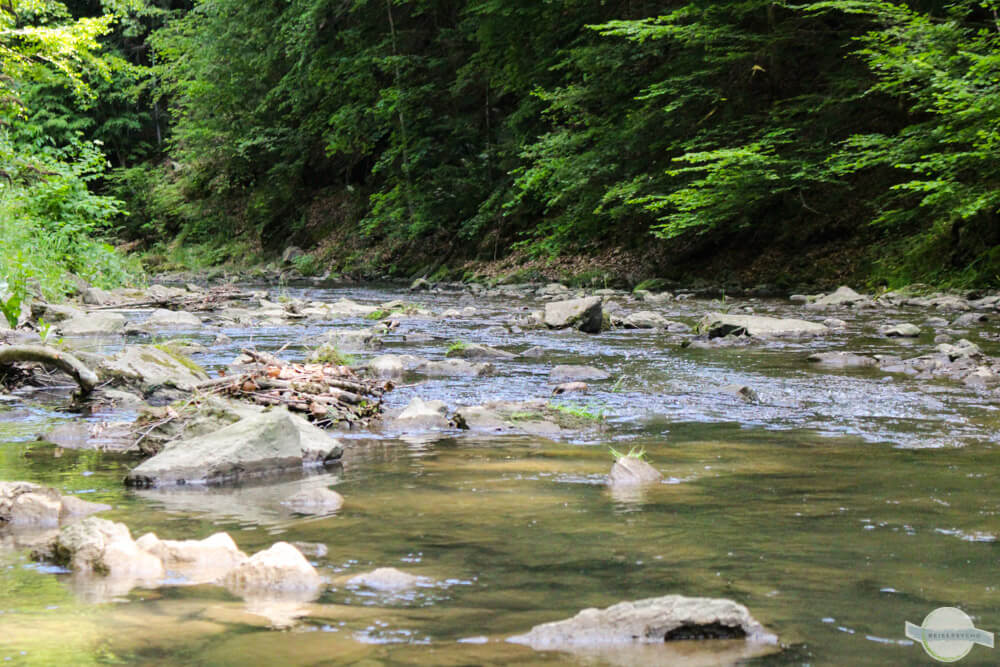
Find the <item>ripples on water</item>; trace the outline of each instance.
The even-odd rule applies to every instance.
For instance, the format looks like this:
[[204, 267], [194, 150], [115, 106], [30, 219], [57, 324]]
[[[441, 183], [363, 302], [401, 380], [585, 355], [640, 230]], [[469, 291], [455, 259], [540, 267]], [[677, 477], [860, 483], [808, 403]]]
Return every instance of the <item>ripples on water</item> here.
[[[107, 517], [127, 522], [135, 537], [150, 529], [165, 538], [198, 538], [227, 529], [244, 551], [255, 552], [278, 539], [322, 543], [330, 552], [312, 561], [334, 584], [315, 604], [285, 609], [252, 609], [219, 589], [202, 586], [133, 591], [115, 601], [91, 605], [69, 576], [29, 562], [25, 546], [4, 538], [0, 552], [0, 659], [33, 664], [83, 664], [120, 661], [147, 664], [509, 664], [513, 663], [654, 664], [692, 659], [655, 648], [592, 654], [537, 653], [499, 641], [541, 622], [564, 618], [585, 607], [672, 593], [734, 598], [780, 634], [787, 649], [760, 664], [900, 664], [924, 661], [923, 651], [903, 638], [903, 621], [919, 622], [935, 606], [960, 606], [985, 630], [1000, 630], [997, 585], [996, 411], [991, 399], [960, 386], [924, 382], [867, 371], [822, 371], [803, 362], [812, 351], [843, 349], [913, 355], [932, 349], [929, 338], [910, 343], [867, 337], [880, 319], [849, 319], [850, 332], [815, 341], [712, 350], [682, 350], [653, 332], [613, 332], [594, 337], [576, 333], [506, 332], [507, 319], [540, 306], [534, 299], [476, 299], [456, 293], [414, 296], [390, 289], [289, 290], [289, 296], [376, 304], [396, 298], [419, 301], [434, 311], [474, 304], [477, 316], [446, 321], [405, 318], [380, 353], [408, 353], [439, 360], [453, 338], [519, 351], [540, 345], [543, 358], [499, 363], [496, 377], [428, 379], [387, 395], [389, 410], [402, 408], [415, 395], [452, 405], [549, 397], [548, 370], [558, 363], [583, 363], [607, 369], [614, 377], [586, 395], [555, 399], [607, 415], [605, 421], [558, 442], [521, 435], [491, 436], [454, 433], [341, 433], [350, 446], [342, 466], [320, 474], [228, 488], [125, 492], [120, 481], [130, 461], [94, 452], [63, 452], [33, 441], [37, 432], [78, 417], [62, 412], [63, 396], [26, 396], [0, 402], [0, 477], [41, 482], [115, 506]], [[253, 329], [224, 328], [232, 343], [194, 357], [209, 369], [224, 367], [246, 346], [275, 350], [292, 341], [285, 355], [300, 359], [311, 342], [331, 327], [358, 328], [373, 324], [361, 317], [329, 323]], [[642, 491], [611, 492], [602, 483], [611, 462], [607, 447], [642, 446], [666, 482]], [[287, 512], [279, 501], [310, 485], [334, 486], [348, 501], [335, 516], [304, 519]], [[335, 582], [384, 565], [426, 577], [427, 584], [404, 594], [384, 595]], [[670, 318], [690, 321], [713, 307], [703, 301], [668, 304]], [[718, 391], [725, 384], [748, 384], [762, 397], [759, 406]], [[752, 302], [758, 314], [802, 313], [778, 302]], [[217, 329], [177, 333], [211, 346]], [[978, 646], [962, 664], [984, 664], [991, 652]], [[131, 417], [100, 412], [86, 418], [98, 422]], [[406, 343], [405, 334], [430, 334], [430, 342]], [[709, 664], [738, 659], [738, 654], [721, 652]], [[902, 317], [920, 323], [928, 313], [916, 310]], [[286, 631], [269, 630], [279, 616]]]

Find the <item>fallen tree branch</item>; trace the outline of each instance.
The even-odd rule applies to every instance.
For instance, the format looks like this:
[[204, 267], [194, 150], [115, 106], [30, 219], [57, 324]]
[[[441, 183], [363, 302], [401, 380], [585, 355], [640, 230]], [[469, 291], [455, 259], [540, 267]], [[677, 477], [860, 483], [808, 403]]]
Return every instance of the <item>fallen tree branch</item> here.
[[70, 375], [78, 384], [82, 394], [89, 394], [97, 385], [99, 380], [96, 374], [72, 355], [49, 347], [33, 345], [13, 345], [0, 347], [0, 364], [4, 365], [20, 362], [33, 362], [56, 368]]

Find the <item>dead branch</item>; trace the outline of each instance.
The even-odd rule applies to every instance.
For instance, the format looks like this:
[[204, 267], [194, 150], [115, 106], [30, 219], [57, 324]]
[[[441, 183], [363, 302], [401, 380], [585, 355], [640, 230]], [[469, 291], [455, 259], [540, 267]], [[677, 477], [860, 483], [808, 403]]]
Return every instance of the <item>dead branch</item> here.
[[0, 364], [5, 365], [20, 362], [33, 362], [56, 368], [71, 376], [79, 385], [81, 393], [85, 395], [90, 393], [97, 385], [99, 380], [96, 374], [72, 355], [49, 347], [33, 345], [12, 345], [0, 347]]

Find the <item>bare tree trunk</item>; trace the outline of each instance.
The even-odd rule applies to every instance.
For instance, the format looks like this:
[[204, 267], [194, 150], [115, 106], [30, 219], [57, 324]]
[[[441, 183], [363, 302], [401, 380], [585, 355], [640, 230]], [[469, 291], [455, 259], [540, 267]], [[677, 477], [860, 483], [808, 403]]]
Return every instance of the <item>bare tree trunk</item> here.
[[[414, 220], [414, 209], [412, 199], [412, 184], [408, 152], [408, 142], [405, 118], [400, 100], [397, 96], [397, 110], [402, 146], [402, 157], [403, 161], [402, 168], [405, 180], [405, 197], [411, 225]], [[387, 11], [391, 37], [392, 51], [394, 59], [394, 75], [397, 91], [401, 92], [401, 73], [398, 61], [397, 39], [392, 11], [392, 0], [386, 0]]]

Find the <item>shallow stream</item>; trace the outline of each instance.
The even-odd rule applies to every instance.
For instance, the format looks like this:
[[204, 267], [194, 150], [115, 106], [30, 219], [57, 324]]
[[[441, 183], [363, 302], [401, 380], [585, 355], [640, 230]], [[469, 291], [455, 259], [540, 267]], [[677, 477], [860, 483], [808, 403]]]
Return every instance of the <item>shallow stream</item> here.
[[[589, 393], [551, 400], [594, 417], [560, 439], [447, 431], [337, 433], [348, 445], [342, 464], [319, 475], [207, 490], [127, 491], [120, 481], [135, 460], [101, 452], [62, 450], [35, 437], [63, 422], [84, 418], [94, 423], [132, 418], [127, 412], [82, 416], [66, 411], [66, 392], [17, 394], [0, 402], [0, 479], [35, 481], [115, 507], [101, 516], [126, 523], [135, 538], [149, 530], [170, 539], [201, 538], [225, 529], [248, 554], [280, 540], [326, 544], [328, 555], [310, 558], [332, 585], [318, 601], [301, 609], [258, 609], [214, 586], [170, 586], [119, 595], [77, 583], [71, 575], [31, 562], [24, 540], [0, 536], [0, 660], [14, 664], [291, 664], [438, 665], [567, 663], [588, 664], [715, 664], [733, 657], [725, 653], [665, 653], [659, 649], [589, 653], [536, 652], [503, 639], [586, 608], [674, 593], [735, 599], [781, 638], [783, 650], [747, 664], [929, 664], [922, 648], [903, 638], [904, 621], [918, 623], [937, 606], [960, 606], [985, 630], [1000, 631], [1000, 502], [996, 448], [1000, 427], [994, 394], [869, 370], [830, 371], [804, 361], [812, 351], [839, 349], [913, 356], [933, 348], [932, 333], [910, 342], [879, 338], [874, 329], [888, 318], [920, 323], [929, 313], [917, 310], [847, 316], [847, 331], [817, 340], [706, 350], [681, 349], [660, 332], [614, 331], [596, 336], [532, 330], [511, 334], [502, 324], [541, 303], [517, 296], [483, 298], [457, 292], [414, 296], [402, 289], [290, 289], [289, 296], [376, 304], [399, 298], [418, 301], [435, 312], [473, 304], [477, 315], [462, 319], [403, 318], [380, 353], [409, 353], [439, 360], [452, 339], [481, 343], [517, 352], [540, 345], [542, 357], [498, 362], [495, 376], [416, 379], [386, 396], [389, 410], [399, 410], [414, 396], [460, 405], [550, 397], [549, 369], [556, 364], [587, 364], [606, 369], [613, 379], [593, 384]], [[327, 329], [371, 326], [359, 317], [331, 323], [223, 330], [233, 342], [213, 347], [218, 329], [176, 332], [211, 348], [193, 358], [210, 370], [224, 366], [249, 344], [296, 360]], [[666, 482], [641, 492], [614, 493], [603, 482], [612, 462], [609, 449], [643, 448]], [[413, 593], [386, 596], [343, 584], [349, 575], [389, 565], [429, 578]], [[278, 504], [301, 487], [326, 484], [347, 498], [342, 511], [325, 518], [298, 518]], [[670, 318], [690, 322], [718, 305], [693, 299], [658, 307]], [[787, 301], [743, 300], [758, 313], [803, 317], [803, 310]], [[719, 390], [727, 384], [750, 385], [762, 399], [753, 404]], [[998, 354], [992, 325], [983, 325], [974, 339], [990, 355]], [[996, 664], [998, 654], [977, 646], [962, 664]], [[407, 343], [412, 334], [429, 334], [434, 340]]]

